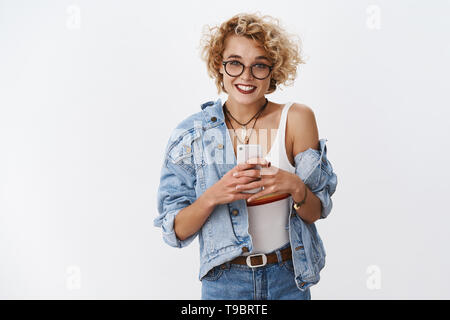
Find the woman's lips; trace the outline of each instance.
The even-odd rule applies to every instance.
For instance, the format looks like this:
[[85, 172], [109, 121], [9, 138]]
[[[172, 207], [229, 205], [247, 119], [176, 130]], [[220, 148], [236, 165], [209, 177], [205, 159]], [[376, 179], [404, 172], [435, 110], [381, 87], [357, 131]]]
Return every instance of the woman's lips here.
[[245, 94], [249, 94], [253, 93], [256, 89], [256, 88], [255, 86], [252, 90], [246, 91], [239, 88], [238, 85], [235, 85], [235, 86], [240, 93]]

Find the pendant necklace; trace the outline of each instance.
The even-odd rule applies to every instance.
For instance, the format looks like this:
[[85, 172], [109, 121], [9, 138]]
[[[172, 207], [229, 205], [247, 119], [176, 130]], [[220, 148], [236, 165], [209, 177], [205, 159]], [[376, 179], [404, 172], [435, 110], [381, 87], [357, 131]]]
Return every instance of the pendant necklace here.
[[[256, 123], [260, 115], [267, 105], [268, 104], [268, 100], [266, 97], [266, 101], [265, 103], [260, 109], [250, 120], [245, 123], [242, 123], [235, 119], [229, 111], [227, 107], [226, 108], [226, 103], [224, 104], [224, 108], [226, 112], [227, 118], [232, 128], [235, 135], [242, 144], [248, 144], [249, 142], [250, 137], [253, 132]], [[242, 127], [242, 139], [239, 139], [239, 138], [236, 134], [236, 132], [229, 118], [228, 119], [228, 115]], [[251, 129], [250, 135], [248, 137], [247, 134], [247, 130], [246, 125], [250, 123], [255, 117], [256, 117], [255, 121]], [[241, 141], [244, 140], [244, 142]]]

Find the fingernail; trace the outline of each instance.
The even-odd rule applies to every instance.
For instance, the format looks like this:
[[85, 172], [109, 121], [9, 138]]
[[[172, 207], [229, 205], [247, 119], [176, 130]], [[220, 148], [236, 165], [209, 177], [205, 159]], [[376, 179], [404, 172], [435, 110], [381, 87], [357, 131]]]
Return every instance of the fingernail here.
[[247, 202], [250, 202], [252, 199], [253, 198], [249, 198], [248, 197]]
[[240, 188], [240, 186], [238, 185], [234, 188], [236, 188], [236, 190]]
[[234, 175], [233, 176], [235, 177], [239, 174], [236, 172], [232, 174]]

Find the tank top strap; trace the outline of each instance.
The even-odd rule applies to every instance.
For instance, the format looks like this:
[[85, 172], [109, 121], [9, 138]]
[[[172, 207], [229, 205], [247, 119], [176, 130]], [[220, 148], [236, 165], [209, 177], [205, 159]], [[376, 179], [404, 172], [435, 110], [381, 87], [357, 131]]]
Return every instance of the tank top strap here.
[[293, 102], [287, 102], [283, 108], [281, 116], [281, 120], [279, 125], [279, 129], [281, 134], [279, 135], [281, 139], [280, 141], [285, 141], [285, 133], [286, 129], [287, 115], [290, 108], [293, 104]]
[[290, 108], [293, 104], [293, 102], [289, 102], [284, 105], [282, 112], [281, 119], [279, 126], [279, 133], [277, 142], [279, 146], [278, 150], [279, 162], [279, 166], [283, 169], [292, 172], [294, 172], [295, 169], [290, 162], [287, 156], [287, 153], [285, 141], [286, 130], [287, 116]]

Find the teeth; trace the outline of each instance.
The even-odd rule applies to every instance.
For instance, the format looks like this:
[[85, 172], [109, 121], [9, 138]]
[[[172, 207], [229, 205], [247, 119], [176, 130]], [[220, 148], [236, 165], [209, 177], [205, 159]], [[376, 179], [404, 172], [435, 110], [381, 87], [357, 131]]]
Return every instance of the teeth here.
[[256, 87], [252, 86], [248, 86], [238, 85], [236, 86], [242, 90], [246, 91], [250, 91], [254, 89]]

